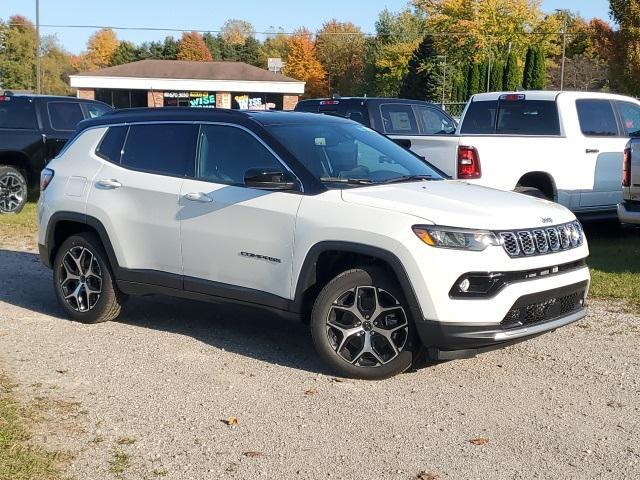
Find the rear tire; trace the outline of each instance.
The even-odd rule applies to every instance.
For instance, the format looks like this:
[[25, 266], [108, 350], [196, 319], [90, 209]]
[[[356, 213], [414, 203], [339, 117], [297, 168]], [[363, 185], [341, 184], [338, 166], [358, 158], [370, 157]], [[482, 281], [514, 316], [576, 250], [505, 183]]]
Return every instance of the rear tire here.
[[98, 323], [112, 320], [118, 317], [126, 297], [117, 288], [109, 265], [107, 256], [98, 237], [94, 233], [84, 232], [67, 238], [58, 249], [53, 266], [53, 284], [58, 300], [67, 313], [72, 319], [85, 323]]
[[519, 193], [533, 197], [547, 200], [552, 201], [546, 194], [539, 189], [534, 187], [527, 187], [519, 186], [514, 189], [515, 193]]
[[26, 179], [22, 172], [13, 166], [6, 166], [2, 165], [0, 168], [0, 214], [17, 214], [22, 210], [27, 201], [28, 195], [28, 187]]
[[335, 372], [342, 376], [361, 379], [378, 380], [389, 378], [407, 370], [412, 364], [417, 345], [412, 318], [403, 294], [396, 281], [383, 270], [375, 267], [363, 267], [346, 271], [337, 276], [322, 289], [314, 304], [311, 316], [311, 334], [318, 354]]

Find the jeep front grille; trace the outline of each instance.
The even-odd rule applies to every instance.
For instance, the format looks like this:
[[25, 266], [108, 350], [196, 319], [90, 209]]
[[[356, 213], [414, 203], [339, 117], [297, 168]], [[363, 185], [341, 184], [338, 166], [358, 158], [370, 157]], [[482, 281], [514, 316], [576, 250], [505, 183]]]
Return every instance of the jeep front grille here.
[[552, 253], [578, 247], [582, 245], [584, 241], [584, 233], [580, 224], [577, 220], [573, 222], [552, 227], [501, 232], [498, 233], [500, 239], [503, 247], [507, 254], [511, 257], [531, 256]]

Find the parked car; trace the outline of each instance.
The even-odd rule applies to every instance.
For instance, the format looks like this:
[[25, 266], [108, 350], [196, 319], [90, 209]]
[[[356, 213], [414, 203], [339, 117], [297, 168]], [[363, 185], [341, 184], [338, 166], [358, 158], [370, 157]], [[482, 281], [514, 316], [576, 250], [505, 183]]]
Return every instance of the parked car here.
[[18, 213], [23, 207], [27, 200], [29, 188], [36, 186], [42, 169], [60, 150], [73, 133], [80, 120], [97, 117], [112, 110], [112, 107], [100, 102], [69, 97], [24, 95], [14, 95], [5, 93], [0, 96], [0, 213]]
[[43, 170], [38, 208], [40, 256], [44, 264], [53, 268], [53, 286], [60, 303], [71, 318], [91, 324], [117, 318], [128, 295], [157, 293], [217, 302], [222, 299], [266, 308], [280, 314], [310, 320], [311, 332], [319, 356], [341, 375], [373, 379], [389, 377], [407, 369], [423, 346], [432, 359], [461, 358], [538, 335], [583, 318], [590, 276], [585, 261], [589, 251], [580, 224], [569, 210], [555, 203], [442, 178], [427, 162], [371, 129], [344, 118], [286, 112], [248, 112], [173, 108], [118, 112], [81, 123], [75, 139]]
[[613, 94], [581, 92], [526, 91], [522, 92], [498, 92], [474, 95], [469, 101], [454, 135], [445, 134], [430, 136], [421, 135], [421, 116], [414, 108], [400, 101], [385, 105], [386, 122], [370, 123], [371, 127], [395, 139], [406, 142], [412, 150], [452, 177], [503, 190], [511, 190], [555, 201], [569, 208], [580, 216], [599, 218], [615, 217], [617, 204], [623, 199], [620, 181], [623, 150], [631, 132], [638, 130], [640, 121], [640, 102], [632, 98]]
[[[640, 225], [640, 138], [634, 137], [629, 142], [624, 152], [623, 163], [622, 183], [623, 193], [623, 201], [618, 206], [618, 217], [623, 224]], [[640, 135], [640, 124], [638, 128], [636, 135]]]
[[[457, 148], [458, 139], [455, 135], [457, 123], [450, 115], [437, 105], [432, 103], [418, 100], [391, 98], [359, 97], [336, 97], [329, 98], [301, 100], [295, 107], [295, 111], [317, 113], [342, 116], [358, 122], [388, 136], [407, 148], [413, 147], [423, 155], [428, 154], [430, 159], [439, 156], [441, 151], [447, 153], [451, 150]], [[418, 146], [423, 143], [430, 145], [427, 152]]]

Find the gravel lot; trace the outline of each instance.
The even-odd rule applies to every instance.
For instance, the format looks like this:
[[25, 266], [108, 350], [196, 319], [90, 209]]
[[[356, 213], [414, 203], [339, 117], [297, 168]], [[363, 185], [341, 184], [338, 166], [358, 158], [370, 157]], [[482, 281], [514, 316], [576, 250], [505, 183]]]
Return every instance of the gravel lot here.
[[[156, 297], [131, 299], [120, 322], [88, 326], [63, 320], [51, 287], [51, 275], [34, 253], [0, 250], [0, 363], [20, 385], [18, 392], [25, 401], [49, 401], [58, 407], [56, 419], [41, 426], [36, 438], [50, 448], [68, 450], [75, 456], [68, 473], [77, 479], [207, 479], [211, 478], [276, 479], [551, 478], [636, 478], [640, 477], [640, 320], [619, 304], [592, 301], [587, 320], [528, 342], [468, 360], [438, 364], [382, 382], [338, 381], [316, 360], [307, 328], [251, 310]], [[238, 417], [235, 427], [221, 421], [232, 416]]]

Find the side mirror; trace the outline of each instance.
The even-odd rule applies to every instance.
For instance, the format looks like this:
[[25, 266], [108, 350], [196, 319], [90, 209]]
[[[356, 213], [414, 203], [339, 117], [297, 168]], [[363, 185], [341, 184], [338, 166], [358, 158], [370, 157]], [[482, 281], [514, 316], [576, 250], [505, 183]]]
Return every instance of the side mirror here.
[[246, 187], [251, 188], [270, 190], [298, 190], [297, 183], [291, 178], [290, 174], [282, 170], [266, 167], [264, 168], [252, 168], [247, 170], [244, 175], [244, 183]]

